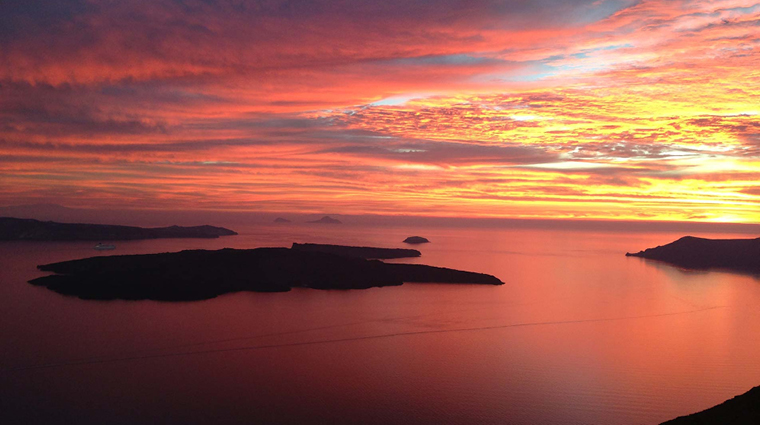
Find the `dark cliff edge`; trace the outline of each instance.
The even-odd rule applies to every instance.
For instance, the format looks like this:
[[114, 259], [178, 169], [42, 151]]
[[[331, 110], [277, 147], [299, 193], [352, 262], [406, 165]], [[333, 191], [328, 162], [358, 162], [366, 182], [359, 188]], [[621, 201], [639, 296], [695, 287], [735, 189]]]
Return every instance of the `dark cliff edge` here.
[[686, 236], [666, 245], [651, 248], [635, 253], [626, 253], [626, 256], [630, 256], [661, 261], [684, 268], [693, 269], [724, 269], [752, 273], [760, 273], [760, 238], [752, 239], [708, 239]]
[[336, 245], [304, 243], [306, 244], [293, 243], [292, 249], [300, 251], [321, 252], [330, 253], [343, 256], [370, 259], [391, 259], [404, 258], [421, 257], [420, 251], [412, 249], [392, 248], [360, 247]]
[[189, 227], [175, 226], [156, 228], [145, 228], [128, 226], [73, 223], [64, 223], [4, 217], [0, 217], [0, 241], [106, 241], [175, 238], [217, 238], [221, 236], [238, 235], [234, 231], [224, 228], [205, 225]]
[[660, 425], [711, 425], [715, 424], [726, 425], [753, 425], [760, 424], [760, 386], [753, 388], [746, 393], [735, 397], [709, 409], [696, 413], [690, 415], [684, 416], [665, 422]]
[[57, 273], [34, 279], [28, 283], [47, 287], [55, 292], [87, 299], [110, 300], [114, 299], [137, 300], [186, 301], [208, 299], [226, 293], [244, 291], [267, 292], [283, 292], [295, 287], [322, 289], [355, 289], [399, 285], [408, 282], [463, 283], [500, 285], [504, 283], [492, 275], [419, 265], [388, 264], [375, 260], [336, 255], [331, 253], [282, 248], [260, 248], [247, 250], [225, 249], [215, 251], [191, 250], [172, 253], [95, 257], [38, 266], [39, 270]]

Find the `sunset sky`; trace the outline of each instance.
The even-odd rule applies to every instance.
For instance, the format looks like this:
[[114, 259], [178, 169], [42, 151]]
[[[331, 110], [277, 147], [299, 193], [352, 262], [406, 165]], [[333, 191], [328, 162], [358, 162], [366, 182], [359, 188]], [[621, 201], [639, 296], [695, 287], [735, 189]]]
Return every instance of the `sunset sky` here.
[[737, 222], [760, 223], [760, 1], [511, 0], [261, 1], [225, 0], [7, 0], [0, 2], [0, 206], [49, 203], [81, 208], [253, 211], [294, 213], [395, 214], [462, 217], [573, 218]]

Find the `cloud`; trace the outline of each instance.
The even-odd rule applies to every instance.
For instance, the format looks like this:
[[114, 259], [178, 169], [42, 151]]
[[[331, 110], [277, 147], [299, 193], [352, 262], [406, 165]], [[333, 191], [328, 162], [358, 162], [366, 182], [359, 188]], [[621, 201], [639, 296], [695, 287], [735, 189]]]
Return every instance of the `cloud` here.
[[509, 1], [478, 0], [473, 2], [445, 1], [434, 4], [426, 1], [400, 1], [347, 3], [326, 0], [249, 2], [227, 1], [182, 2], [165, 0], [153, 1], [134, 0], [103, 3], [72, 0], [53, 4], [40, 0], [3, 2], [0, 6], [0, 23], [3, 60], [13, 64], [2, 77], [19, 81], [83, 83], [231, 75], [265, 75], [268, 71], [331, 67], [361, 62], [423, 55], [447, 55], [466, 46], [486, 49], [497, 42], [491, 33], [525, 28], [549, 28], [578, 25], [603, 8], [607, 15], [625, 2], [605, 2], [600, 6], [591, 1]]
[[341, 1], [127, 0], [121, 2], [9, 0], [0, 6], [0, 203], [54, 202], [137, 207], [319, 210], [324, 203], [355, 213], [382, 211], [427, 214], [624, 218], [760, 220], [756, 191], [760, 156], [760, 89], [746, 82], [755, 81], [760, 67], [759, 7], [732, 0], [701, 1], [519, 0], [345, 2]]
[[341, 146], [324, 150], [323, 153], [336, 153], [395, 161], [403, 163], [415, 163], [442, 166], [457, 166], [521, 164], [549, 163], [559, 161], [559, 156], [536, 147], [524, 146], [517, 144], [509, 146], [491, 146], [466, 143], [419, 141], [383, 141], [369, 144], [365, 143]]

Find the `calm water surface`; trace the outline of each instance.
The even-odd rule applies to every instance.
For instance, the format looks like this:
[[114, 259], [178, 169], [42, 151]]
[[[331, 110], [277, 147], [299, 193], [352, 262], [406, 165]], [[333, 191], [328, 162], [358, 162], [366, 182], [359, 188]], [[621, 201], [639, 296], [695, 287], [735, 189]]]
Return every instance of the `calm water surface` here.
[[[40, 275], [35, 265], [96, 255], [91, 243], [0, 243], [0, 423], [370, 423], [652, 424], [711, 406], [760, 384], [760, 277], [722, 272], [691, 272], [627, 256], [623, 253], [670, 242], [683, 234], [524, 230], [282, 225], [239, 228], [242, 235], [214, 240], [166, 240], [122, 242], [108, 255], [231, 247], [288, 246], [294, 241], [397, 247], [406, 236], [421, 234], [434, 242], [419, 247], [424, 256], [412, 262], [492, 273], [507, 283], [502, 286], [416, 284], [351, 291], [294, 290], [285, 294], [239, 293], [199, 302], [176, 303], [78, 300], [24, 282]], [[712, 237], [754, 237], [758, 235], [701, 235]]]

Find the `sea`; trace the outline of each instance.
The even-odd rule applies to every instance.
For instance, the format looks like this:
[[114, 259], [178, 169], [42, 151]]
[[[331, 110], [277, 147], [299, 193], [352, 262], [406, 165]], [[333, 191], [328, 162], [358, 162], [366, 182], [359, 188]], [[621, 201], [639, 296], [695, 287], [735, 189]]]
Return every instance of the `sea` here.
[[[760, 384], [760, 276], [722, 271], [691, 271], [624, 254], [664, 244], [684, 236], [683, 232], [502, 228], [287, 224], [235, 226], [240, 235], [215, 239], [171, 239], [117, 242], [115, 251], [94, 251], [92, 242], [0, 242], [0, 424], [653, 424], [705, 409]], [[26, 283], [42, 274], [36, 265], [91, 256], [171, 252], [180, 250], [290, 246], [294, 241], [364, 246], [405, 247], [401, 241], [412, 234], [429, 238], [432, 243], [416, 246], [422, 257], [393, 261], [425, 264], [493, 274], [505, 285], [417, 284], [359, 290], [296, 289], [285, 293], [234, 293], [203, 301], [183, 302], [81, 300]], [[745, 238], [758, 234], [699, 234], [704, 237]]]

